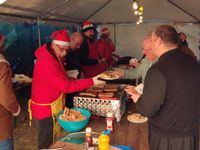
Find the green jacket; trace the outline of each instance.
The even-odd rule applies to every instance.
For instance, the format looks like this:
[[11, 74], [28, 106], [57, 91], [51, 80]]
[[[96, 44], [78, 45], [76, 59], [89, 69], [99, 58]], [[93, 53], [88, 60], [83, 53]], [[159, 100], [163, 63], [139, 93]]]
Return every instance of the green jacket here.
[[135, 68], [126, 69], [122, 69], [124, 72], [124, 76], [121, 78], [128, 79], [133, 79], [142, 78], [142, 83], [144, 83], [144, 81], [146, 74], [148, 70], [151, 66], [153, 64], [157, 61], [155, 60], [156, 61], [152, 61], [148, 60], [146, 57], [142, 59], [139, 66]]

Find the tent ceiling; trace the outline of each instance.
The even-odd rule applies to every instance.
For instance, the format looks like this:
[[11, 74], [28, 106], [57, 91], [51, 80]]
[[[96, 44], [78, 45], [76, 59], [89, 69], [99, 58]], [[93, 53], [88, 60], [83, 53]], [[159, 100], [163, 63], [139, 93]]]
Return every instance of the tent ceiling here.
[[[30, 17], [36, 18], [40, 16], [44, 18], [60, 20], [65, 21], [69, 21], [79, 23], [86, 19], [99, 23], [135, 23], [138, 19], [133, 15], [132, 6], [132, 0], [70, 0], [49, 0], [48, 2], [45, 0], [7, 0], [4, 4], [0, 5], [0, 15], [13, 15], [23, 17], [29, 16]], [[199, 8], [200, 4], [200, 0], [147, 0], [138, 0], [144, 7], [144, 21], [147, 22], [198, 22], [199, 24], [200, 17]], [[173, 3], [177, 5], [178, 6], [174, 6]]]

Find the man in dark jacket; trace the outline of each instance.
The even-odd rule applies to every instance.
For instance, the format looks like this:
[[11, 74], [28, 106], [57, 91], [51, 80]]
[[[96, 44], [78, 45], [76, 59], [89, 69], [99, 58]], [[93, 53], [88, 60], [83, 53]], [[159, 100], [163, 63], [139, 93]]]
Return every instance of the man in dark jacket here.
[[159, 57], [158, 61], [148, 70], [145, 80], [144, 85], [144, 90], [142, 96], [137, 93], [132, 93], [132, 99], [136, 104], [136, 108], [138, 112], [145, 116], [149, 117], [149, 134], [150, 150], [199, 150], [199, 129], [198, 125], [199, 113], [200, 94], [199, 90], [200, 80], [200, 67], [196, 60], [186, 54], [181, 52], [178, 47], [178, 36], [176, 30], [172, 27], [168, 25], [162, 25], [155, 28], [151, 37], [152, 41], [152, 49], [155, 55]]
[[[70, 36], [71, 42], [70, 49], [66, 56], [65, 67], [65, 68], [68, 72], [68, 76], [71, 77], [73, 76], [73, 78], [81, 78], [81, 74], [82, 74], [81, 68], [78, 56], [78, 54], [80, 46], [83, 42], [83, 37], [81, 33], [79, 32], [75, 32]], [[66, 98], [65, 105], [66, 106], [69, 108], [73, 108], [73, 97], [78, 93], [76, 92], [74, 93], [70, 93], [66, 94]], [[71, 76], [69, 71], [73, 71], [75, 73], [71, 73]], [[77, 77], [76, 75], [77, 72]]]

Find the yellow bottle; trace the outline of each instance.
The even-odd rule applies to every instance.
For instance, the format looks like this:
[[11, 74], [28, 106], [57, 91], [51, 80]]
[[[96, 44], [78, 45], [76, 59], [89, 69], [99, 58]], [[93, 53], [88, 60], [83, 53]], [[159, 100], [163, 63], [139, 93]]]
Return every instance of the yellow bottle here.
[[109, 140], [110, 142], [109, 135], [108, 137], [109, 132], [103, 131], [101, 135], [99, 137], [99, 141], [98, 150], [109, 150], [110, 148]]

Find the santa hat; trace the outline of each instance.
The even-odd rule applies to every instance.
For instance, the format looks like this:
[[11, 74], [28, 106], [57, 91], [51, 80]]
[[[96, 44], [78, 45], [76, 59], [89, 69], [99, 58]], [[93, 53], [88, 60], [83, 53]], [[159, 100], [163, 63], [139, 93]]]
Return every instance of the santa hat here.
[[51, 35], [51, 39], [54, 41], [51, 41], [58, 45], [65, 46], [70, 46], [70, 43], [71, 41], [69, 36], [67, 30], [57, 30], [59, 31], [54, 31]]
[[2, 47], [4, 43], [5, 39], [4, 35], [0, 33], [0, 47]]
[[101, 34], [104, 34], [109, 33], [109, 29], [107, 27], [104, 27], [103, 29], [102, 27]]
[[91, 22], [86, 20], [86, 21], [83, 22], [82, 27], [83, 32], [85, 32], [89, 30], [94, 30], [94, 26]]

